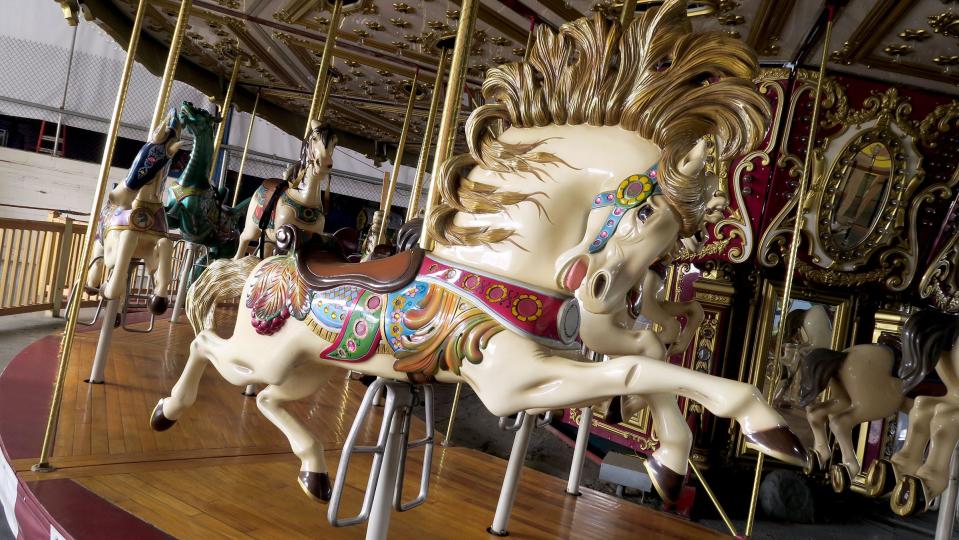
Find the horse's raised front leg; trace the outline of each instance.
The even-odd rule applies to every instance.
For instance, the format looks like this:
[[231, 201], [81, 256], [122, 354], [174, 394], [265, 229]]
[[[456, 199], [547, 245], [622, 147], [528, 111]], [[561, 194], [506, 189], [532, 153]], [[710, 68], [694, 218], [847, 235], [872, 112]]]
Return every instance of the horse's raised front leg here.
[[124, 230], [111, 234], [117, 234], [114, 244], [111, 261], [107, 261], [107, 266], [112, 268], [111, 275], [102, 290], [103, 296], [108, 299], [118, 300], [124, 296], [127, 283], [127, 270], [138, 243], [137, 235], [134, 231]]
[[177, 382], [171, 391], [171, 395], [160, 400], [155, 407], [151, 417], [151, 427], [157, 431], [163, 431], [170, 428], [183, 413], [188, 408], [195, 402], [200, 381], [207, 365], [214, 353], [214, 349], [223, 345], [225, 340], [216, 335], [213, 330], [204, 330], [197, 335], [191, 344], [189, 357]]
[[861, 413], [857, 407], [853, 406], [834, 415], [831, 415], [829, 421], [830, 429], [834, 434], [841, 450], [842, 462], [845, 466], [850, 479], [856, 476], [860, 471], [861, 467], [852, 438], [852, 432], [854, 427], [863, 421]]
[[322, 367], [312, 363], [301, 365], [292, 371], [286, 381], [280, 384], [268, 386], [257, 394], [257, 405], [260, 410], [288, 439], [293, 451], [301, 461], [301, 467], [298, 479], [301, 487], [308, 495], [324, 502], [328, 502], [331, 496], [332, 486], [323, 454], [323, 446], [303, 424], [282, 407], [283, 403], [302, 399], [314, 393], [322, 384], [328, 380], [334, 367]]
[[599, 363], [586, 363], [555, 355], [532, 341], [506, 330], [495, 335], [483, 350], [484, 360], [478, 364], [466, 363], [461, 368], [462, 377], [471, 385], [485, 405], [494, 415], [505, 416], [523, 410], [542, 411], [591, 403], [618, 395], [664, 393], [682, 395], [699, 402], [717, 416], [733, 418], [738, 421], [750, 443], [769, 455], [797, 465], [805, 464], [805, 452], [799, 440], [785, 427], [786, 423], [778, 413], [768, 406], [757, 388], [747, 384], [700, 373], [647, 357], [637, 356], [623, 356]]

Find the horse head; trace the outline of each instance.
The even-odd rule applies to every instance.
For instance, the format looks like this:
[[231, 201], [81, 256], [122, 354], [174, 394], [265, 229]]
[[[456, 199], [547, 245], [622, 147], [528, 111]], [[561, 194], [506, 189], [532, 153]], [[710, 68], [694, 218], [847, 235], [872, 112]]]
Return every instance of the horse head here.
[[194, 106], [191, 102], [183, 101], [180, 107], [178, 115], [178, 122], [185, 129], [192, 134], [197, 142], [208, 140], [212, 142], [216, 124], [222, 120], [220, 116], [212, 114], [208, 111]]
[[306, 164], [312, 164], [319, 172], [324, 173], [328, 172], [333, 167], [332, 155], [338, 143], [338, 136], [330, 124], [322, 124], [316, 120], [311, 120], [311, 130], [306, 142], [307, 146]]

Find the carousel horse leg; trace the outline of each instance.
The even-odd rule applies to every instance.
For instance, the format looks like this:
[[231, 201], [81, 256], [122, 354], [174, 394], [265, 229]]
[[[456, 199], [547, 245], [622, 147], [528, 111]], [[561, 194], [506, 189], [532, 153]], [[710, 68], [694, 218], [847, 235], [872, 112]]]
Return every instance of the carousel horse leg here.
[[949, 480], [949, 468], [951, 459], [959, 439], [959, 407], [952, 403], [944, 402], [936, 405], [931, 423], [931, 435], [926, 458], [914, 475], [919, 480], [919, 487], [916, 491], [916, 496], [923, 496], [918, 502], [916, 510], [920, 512], [937, 496], [945, 490]]
[[519, 428], [515, 436], [498, 502], [492, 524], [486, 531], [497, 536], [508, 536], [507, 526], [515, 499], [520, 476], [526, 456], [530, 438], [537, 419], [537, 415], [525, 411]]
[[186, 409], [193, 405], [196, 399], [199, 384], [209, 360], [209, 351], [211, 342], [226, 342], [211, 330], [206, 330], [199, 333], [191, 344], [189, 357], [177, 382], [171, 390], [170, 396], [163, 398], [157, 403], [151, 416], [151, 426], [156, 431], [164, 431], [172, 427]]
[[806, 416], [814, 437], [814, 445], [809, 457], [809, 461], [806, 473], [811, 474], [822, 469], [829, 460], [831, 453], [829, 442], [829, 430], [828, 421], [829, 417], [847, 408], [849, 404], [847, 399], [839, 399], [834, 397], [825, 402], [817, 402], [810, 405], [806, 408]]
[[88, 270], [86, 288], [95, 294], [103, 284], [105, 267], [104, 260], [104, 247], [101, 241], [94, 242], [93, 252], [92, 255], [93, 259]]
[[148, 270], [154, 277], [154, 288], [152, 297], [150, 299], [150, 311], [156, 315], [162, 314], [167, 310], [168, 304], [168, 289], [171, 278], [171, 274], [173, 243], [167, 238], [162, 238], [156, 242], [154, 250], [154, 256], [152, 261], [147, 261]]
[[104, 380], [104, 373], [116, 320], [119, 307], [120, 299], [113, 298], [108, 300], [105, 313], [101, 321], [101, 328], [96, 351], [89, 378], [84, 381], [90, 384], [103, 384]]
[[116, 234], [113, 253], [111, 258], [113, 262], [111, 275], [102, 288], [102, 293], [105, 298], [113, 300], [120, 300], [124, 295], [126, 288], [127, 269], [129, 265], [137, 246], [138, 240], [135, 232], [128, 230], [111, 233]]
[[920, 396], [915, 399], [913, 407], [908, 416], [908, 430], [903, 446], [891, 459], [897, 482], [898, 483], [904, 475], [914, 475], [916, 471], [921, 465], [930, 436], [930, 426], [936, 405], [942, 401], [942, 397]]
[[184, 306], [187, 292], [189, 288], [196, 248], [196, 244], [190, 242], [186, 242], [185, 251], [183, 257], [174, 308], [171, 318], [171, 323], [177, 323]]
[[566, 493], [570, 495], [577, 496], [581, 495], [579, 488], [580, 487], [583, 468], [585, 462], [593, 411], [592, 406], [580, 409], [581, 413], [570, 471], [569, 477], [566, 489]]
[[233, 258], [235, 260], [239, 260], [246, 256], [249, 249], [249, 244], [257, 240], [260, 232], [257, 224], [255, 224], [248, 219], [246, 225], [242, 231], [239, 238], [237, 251]]
[[[805, 452], [797, 438], [787, 429], [781, 416], [768, 406], [757, 388], [748, 384], [708, 375], [650, 358], [639, 356], [622, 356], [599, 363], [587, 363], [551, 355], [536, 343], [511, 332], [501, 332], [490, 339], [484, 351], [484, 360], [478, 364], [464, 363], [460, 373], [469, 382], [485, 405], [494, 415], [503, 416], [522, 410], [535, 412], [565, 407], [572, 403], [588, 403], [617, 395], [671, 393], [694, 399], [716, 415], [735, 419], [739, 422], [750, 445], [772, 456], [797, 465], [805, 464]], [[530, 358], [517, 369], [516, 357]]]
[[679, 409], [676, 396], [671, 394], [653, 394], [644, 397], [648, 404], [660, 443], [659, 448], [646, 460], [645, 465], [648, 473], [661, 497], [667, 502], [674, 503], [678, 501], [685, 482], [688, 458], [692, 445], [692, 434], [684, 416]]
[[286, 381], [279, 384], [266, 386], [256, 397], [257, 406], [266, 418], [282, 431], [289, 441], [293, 451], [301, 461], [299, 476], [300, 487], [309, 495], [322, 502], [328, 502], [331, 495], [332, 485], [323, 454], [323, 446], [304, 425], [282, 407], [283, 403], [302, 399], [316, 392], [319, 387], [329, 379], [331, 369], [320, 368], [314, 364], [304, 364], [292, 371]]
[[848, 408], [837, 414], [830, 417], [829, 423], [830, 429], [835, 436], [841, 450], [841, 463], [834, 464], [830, 470], [830, 478], [833, 490], [839, 493], [843, 492], [851, 486], [851, 481], [860, 471], [860, 465], [852, 438], [853, 428], [861, 422], [861, 415], [856, 407]]
[[959, 449], [955, 449], [952, 454], [949, 472], [949, 481], [946, 490], [942, 493], [939, 508], [939, 512], [937, 523], [935, 540], [951, 540], [953, 537], [953, 533], [956, 517], [957, 505], [957, 495], [959, 495]]

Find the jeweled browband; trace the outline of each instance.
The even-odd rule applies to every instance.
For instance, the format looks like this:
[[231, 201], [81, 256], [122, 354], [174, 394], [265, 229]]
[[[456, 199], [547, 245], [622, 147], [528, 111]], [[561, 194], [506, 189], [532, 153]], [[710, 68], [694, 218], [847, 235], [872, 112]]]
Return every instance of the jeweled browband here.
[[599, 233], [589, 247], [589, 253], [596, 253], [602, 250], [615, 232], [626, 212], [643, 204], [653, 195], [659, 192], [657, 177], [658, 162], [642, 174], [632, 175], [621, 181], [616, 190], [601, 192], [593, 198], [592, 209], [613, 206]]

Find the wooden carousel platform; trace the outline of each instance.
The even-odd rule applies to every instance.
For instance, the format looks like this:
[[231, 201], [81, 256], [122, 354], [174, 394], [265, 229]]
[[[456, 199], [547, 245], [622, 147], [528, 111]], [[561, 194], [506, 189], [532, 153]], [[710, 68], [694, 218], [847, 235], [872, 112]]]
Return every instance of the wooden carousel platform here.
[[[211, 369], [203, 380], [196, 405], [168, 432], [154, 433], [147, 422], [155, 401], [167, 394], [181, 372], [192, 335], [191, 327], [161, 319], [150, 335], [116, 331], [103, 386], [83, 383], [90, 369], [98, 334], [95, 327], [78, 334], [67, 376], [53, 458], [54, 472], [37, 474], [29, 469], [37, 460], [55, 372], [58, 335], [41, 339], [22, 351], [0, 376], [0, 441], [5, 459], [0, 465], [0, 499], [8, 509], [14, 506], [20, 538], [50, 538], [53, 530], [68, 538], [363, 538], [363, 526], [335, 529], [326, 522], [326, 507], [307, 498], [295, 482], [298, 464], [282, 434], [258, 412], [254, 399], [243, 396]], [[722, 535], [680, 519], [586, 489], [581, 497], [565, 496], [563, 480], [527, 468], [523, 475], [509, 531], [514, 538], [708, 538]], [[429, 497], [425, 505], [392, 517], [390, 538], [494, 538], [485, 531], [492, 518], [506, 465], [505, 461], [470, 449], [436, 447]], [[331, 470], [335, 470], [341, 448], [366, 387], [337, 375], [318, 394], [289, 406], [290, 412], [307, 423], [324, 442]], [[348, 478], [343, 512], [358, 508], [370, 459], [358, 455]], [[415, 494], [420, 464], [412, 463], [406, 477], [408, 498]], [[379, 417], [371, 419], [365, 438], [373, 441]], [[413, 436], [424, 427], [417, 419]], [[417, 460], [422, 452], [413, 451], [410, 459]], [[233, 327], [225, 317], [220, 327]]]

